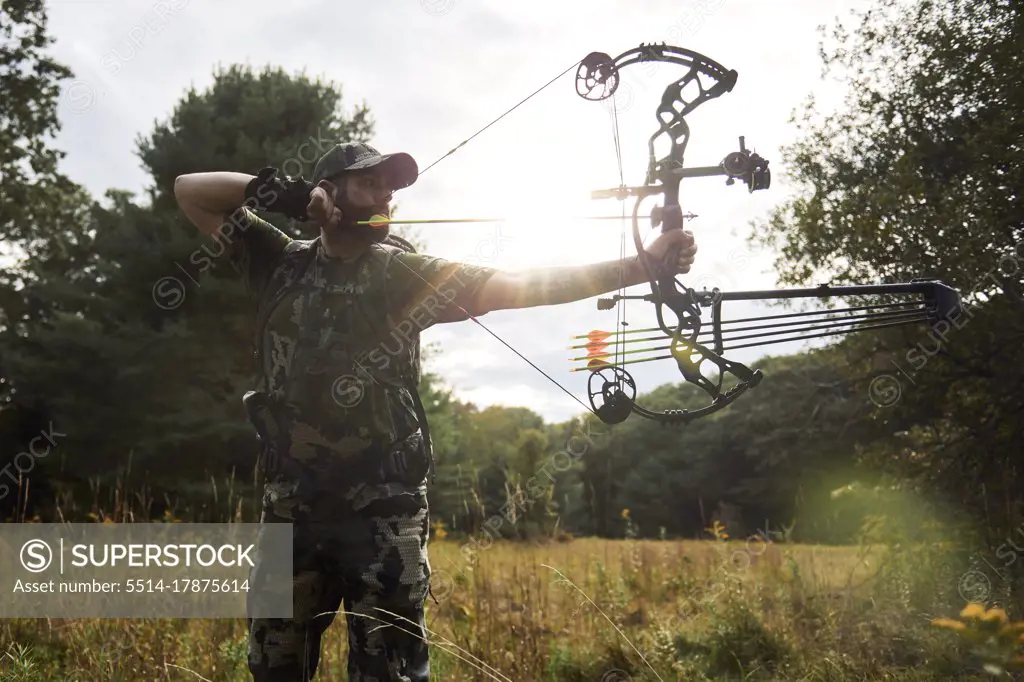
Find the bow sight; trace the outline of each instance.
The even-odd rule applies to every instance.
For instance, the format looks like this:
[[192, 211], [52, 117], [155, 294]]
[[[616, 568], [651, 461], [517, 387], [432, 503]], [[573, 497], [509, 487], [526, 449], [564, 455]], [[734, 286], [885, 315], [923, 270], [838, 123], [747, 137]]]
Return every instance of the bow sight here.
[[[717, 166], [681, 167], [671, 170], [671, 176], [680, 180], [689, 178], [727, 176], [725, 185], [732, 186], [736, 179], [742, 180], [748, 187], [750, 192], [770, 188], [771, 178], [768, 160], [745, 148], [745, 136], [739, 136], [739, 151], [730, 152]], [[664, 193], [663, 185], [646, 185], [633, 187], [627, 186], [591, 191], [591, 198], [596, 200], [612, 198], [621, 200], [630, 197], [642, 198]], [[664, 208], [658, 206], [652, 207], [651, 220], [652, 227], [660, 227]]]
[[[720, 164], [722, 170], [728, 177], [726, 184], [731, 186], [738, 178], [747, 184], [751, 193], [757, 190], [770, 188], [771, 176], [768, 166], [768, 161], [746, 149], [744, 136], [739, 136], [739, 142], [740, 150], [727, 155]], [[696, 177], [696, 175], [687, 175], [684, 168], [681, 172], [682, 177]]]
[[[768, 161], [745, 147], [745, 136], [739, 136], [739, 151], [730, 152], [718, 165], [686, 168], [681, 166], [670, 171], [672, 177], [682, 179], [702, 177], [727, 176], [726, 185], [733, 185], [736, 179], [742, 180], [748, 187], [750, 192], [770, 188], [771, 174]], [[645, 197], [663, 193], [664, 189], [661, 185], [623, 186], [615, 188], [591, 191], [591, 199], [602, 199], [613, 198], [621, 200], [630, 197]], [[653, 223], [654, 227], [660, 225], [659, 221]], [[661, 207], [655, 207], [659, 212]]]

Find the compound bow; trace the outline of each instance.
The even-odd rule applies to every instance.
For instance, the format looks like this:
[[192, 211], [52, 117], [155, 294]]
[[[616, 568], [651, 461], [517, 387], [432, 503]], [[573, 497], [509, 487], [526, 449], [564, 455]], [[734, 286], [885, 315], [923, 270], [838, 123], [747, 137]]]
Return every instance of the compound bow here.
[[[687, 67], [686, 74], [666, 87], [656, 114], [660, 125], [648, 141], [649, 161], [644, 185], [593, 191], [594, 199], [637, 197], [631, 216], [634, 246], [650, 282], [651, 294], [640, 296], [617, 295], [598, 301], [598, 310], [609, 310], [627, 299], [640, 299], [654, 304], [658, 328], [610, 332], [594, 332], [577, 338], [589, 341], [569, 348], [587, 348], [586, 364], [571, 371], [589, 371], [588, 394], [591, 411], [606, 424], [620, 423], [633, 414], [665, 424], [684, 424], [725, 408], [762, 380], [762, 372], [722, 356], [728, 350], [934, 321], [959, 314], [959, 294], [937, 280], [915, 280], [909, 283], [739, 292], [699, 291], [682, 286], [669, 267], [678, 260], [678, 253], [669, 253], [661, 264], [651, 262], [640, 234], [640, 207], [646, 198], [662, 194], [664, 206], [655, 206], [650, 213], [651, 225], [665, 232], [683, 229], [683, 215], [679, 200], [682, 179], [725, 176], [727, 186], [740, 179], [751, 192], [770, 188], [769, 162], [746, 148], [743, 136], [739, 138], [739, 150], [729, 153], [718, 165], [686, 168], [683, 163], [690, 132], [685, 117], [702, 104], [733, 90], [739, 74], [697, 52], [664, 44], [642, 44], [615, 57], [594, 51], [577, 64], [576, 91], [582, 98], [596, 102], [613, 96], [619, 86], [621, 69], [636, 63], [661, 62]], [[623, 365], [673, 358], [683, 378], [708, 394], [712, 402], [698, 409], [653, 411], [636, 403], [636, 382]], [[720, 316], [723, 301], [870, 296], [916, 296], [918, 300], [851, 307], [838, 310], [771, 315], [726, 321]], [[617, 346], [634, 342], [667, 340], [669, 345], [621, 353], [625, 354], [668, 349], [668, 355], [629, 360], [606, 361], [609, 336]], [[833, 319], [824, 324], [794, 321], [723, 329], [723, 325], [842, 313], [859, 313], [845, 318], [854, 324]], [[664, 135], [671, 144], [667, 155], [657, 159], [654, 143]], [[710, 380], [701, 369], [708, 362], [718, 370], [717, 381]], [[660, 332], [657, 336], [628, 341], [626, 334]], [[710, 329], [703, 329], [702, 310], [711, 308]], [[511, 349], [567, 393], [566, 389], [509, 345]], [[723, 391], [726, 374], [736, 378], [736, 384]], [[472, 136], [430, 165], [428, 169], [469, 141]], [[736, 333], [773, 328], [786, 329], [743, 335]], [[731, 343], [752, 337], [762, 340], [741, 344]]]
[[[591, 339], [585, 369], [592, 372], [587, 388], [592, 409], [603, 422], [614, 424], [625, 420], [631, 413], [666, 424], [683, 424], [725, 408], [762, 380], [762, 373], [723, 356], [725, 345], [721, 309], [722, 301], [809, 297], [823, 298], [869, 294], [890, 295], [921, 294], [925, 308], [907, 309], [898, 303], [895, 310], [858, 316], [859, 320], [884, 321], [886, 326], [916, 323], [949, 314], [957, 307], [956, 292], [936, 281], [872, 286], [724, 293], [717, 290], [697, 292], [680, 284], [670, 268], [679, 255], [670, 252], [663, 263], [652, 263], [645, 250], [639, 228], [639, 208], [646, 198], [661, 194], [665, 205], [652, 209], [650, 223], [664, 233], [683, 228], [683, 215], [679, 200], [682, 179], [725, 175], [730, 186], [739, 178], [751, 192], [770, 188], [769, 162], [746, 148], [743, 137], [739, 137], [739, 150], [729, 154], [716, 166], [685, 168], [683, 161], [691, 130], [684, 117], [701, 105], [734, 89], [738, 73], [692, 50], [666, 45], [641, 45], [613, 58], [604, 53], [592, 52], [581, 62], [576, 75], [577, 94], [594, 102], [612, 97], [618, 88], [620, 71], [629, 65], [654, 61], [686, 66], [683, 76], [666, 87], [656, 113], [660, 125], [648, 141], [649, 161], [644, 186], [595, 191], [594, 199], [637, 197], [632, 214], [632, 233], [637, 254], [650, 281], [651, 294], [643, 296], [616, 296], [598, 301], [598, 309], [608, 309], [626, 299], [641, 299], [654, 304], [658, 327], [670, 345], [649, 350], [669, 350], [669, 355], [654, 359], [674, 358], [684, 379], [710, 395], [711, 403], [699, 409], [653, 411], [636, 404], [636, 382], [622, 366], [630, 361], [606, 362], [603, 339]], [[655, 143], [663, 135], [671, 142], [667, 155], [657, 159]], [[711, 329], [702, 333], [702, 306], [712, 309]], [[710, 380], [701, 369], [707, 362], [717, 367], [718, 381]], [[738, 380], [730, 389], [722, 391], [726, 374]], [[795, 340], [791, 337], [742, 345], [749, 346]], [[710, 333], [713, 349], [697, 338]], [[785, 333], [822, 330], [814, 326], [799, 330], [787, 329]], [[880, 328], [869, 324], [848, 331]], [[816, 336], [844, 333], [830, 330]], [[742, 320], [748, 322], [772, 318], [762, 317]], [[733, 333], [751, 328], [730, 328]], [[752, 336], [772, 336], [772, 331]]]

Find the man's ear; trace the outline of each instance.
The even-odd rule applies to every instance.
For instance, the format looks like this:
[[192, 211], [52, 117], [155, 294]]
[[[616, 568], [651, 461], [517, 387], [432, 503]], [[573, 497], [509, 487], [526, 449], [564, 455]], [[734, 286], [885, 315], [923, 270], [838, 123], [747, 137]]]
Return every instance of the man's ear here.
[[343, 194], [343, 188], [339, 184], [342, 178], [333, 178], [329, 179], [324, 179], [317, 183], [317, 186], [325, 191], [335, 204], [337, 204], [339, 199]]

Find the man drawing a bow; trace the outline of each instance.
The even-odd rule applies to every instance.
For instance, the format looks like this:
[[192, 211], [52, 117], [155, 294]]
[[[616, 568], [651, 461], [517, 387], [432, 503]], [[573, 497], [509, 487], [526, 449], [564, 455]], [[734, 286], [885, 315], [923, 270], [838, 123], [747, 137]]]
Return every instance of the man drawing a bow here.
[[[569, 303], [649, 281], [636, 257], [590, 265], [507, 272], [422, 255], [383, 228], [363, 224], [375, 215], [389, 216], [393, 191], [411, 186], [419, 175], [415, 160], [405, 153], [382, 155], [365, 143], [338, 144], [318, 159], [311, 183], [282, 176], [269, 167], [256, 176], [231, 172], [196, 173], [177, 177], [174, 193], [183, 212], [202, 233], [213, 236], [229, 223], [233, 228], [229, 250], [234, 266], [244, 278], [254, 307], [259, 390], [246, 395], [247, 407], [261, 437], [266, 478], [261, 523], [293, 523], [293, 618], [249, 620], [249, 668], [256, 682], [305, 682], [313, 678], [319, 662], [322, 636], [341, 608], [346, 614], [349, 636], [348, 675], [353, 682], [427, 682], [429, 668], [423, 609], [429, 586], [427, 481], [432, 463], [427, 425], [417, 391], [419, 375], [419, 333], [433, 324], [462, 321], [494, 311]], [[678, 230], [660, 235], [646, 250], [656, 262], [678, 249], [677, 272], [688, 273], [697, 251], [691, 233]], [[312, 241], [294, 240], [252, 212], [261, 210], [315, 223], [321, 235]], [[258, 557], [250, 584], [282, 578], [262, 575]]]

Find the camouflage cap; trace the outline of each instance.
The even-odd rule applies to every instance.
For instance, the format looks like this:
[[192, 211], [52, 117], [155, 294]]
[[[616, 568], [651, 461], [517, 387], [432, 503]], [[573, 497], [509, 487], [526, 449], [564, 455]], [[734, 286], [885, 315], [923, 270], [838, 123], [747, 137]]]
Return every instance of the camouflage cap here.
[[336, 145], [321, 156], [314, 167], [312, 180], [313, 184], [347, 171], [369, 168], [382, 164], [393, 179], [393, 189], [401, 189], [411, 186], [418, 177], [418, 167], [413, 157], [406, 153], [397, 153], [382, 155], [374, 148], [368, 144], [356, 142], [349, 142]]

